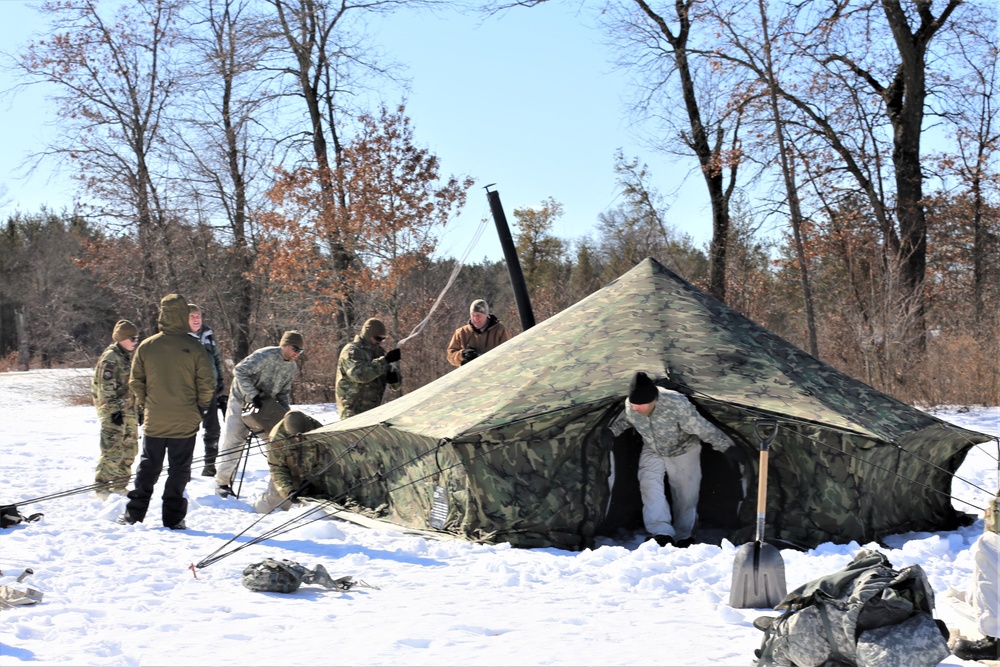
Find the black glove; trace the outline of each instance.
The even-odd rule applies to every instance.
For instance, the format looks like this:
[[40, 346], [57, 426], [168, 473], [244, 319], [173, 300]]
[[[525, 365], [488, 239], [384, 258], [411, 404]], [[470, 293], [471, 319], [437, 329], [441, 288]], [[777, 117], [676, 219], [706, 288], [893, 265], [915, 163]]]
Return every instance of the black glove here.
[[463, 365], [473, 360], [478, 357], [478, 353], [475, 349], [471, 348], [466, 348], [462, 350], [461, 356], [463, 361], [462, 362]]
[[734, 445], [725, 450], [723, 453], [730, 466], [738, 471], [740, 470], [740, 465], [745, 461], [745, 456], [738, 445]]
[[401, 358], [401, 352], [399, 348], [394, 348], [388, 352], [385, 356], [386, 361], [389, 363], [393, 363], [399, 361]]
[[614, 445], [615, 437], [610, 429], [603, 429], [600, 438], [600, 443], [603, 449], [607, 451], [613, 451]]
[[224, 414], [226, 413], [228, 405], [228, 395], [224, 394], [220, 394], [217, 398], [217, 406], [220, 411]]
[[111, 414], [110, 418], [113, 424], [118, 425], [123, 425], [124, 419], [123, 413], [120, 411]]
[[393, 384], [397, 383], [401, 380], [399, 373], [394, 370], [395, 369], [390, 368], [387, 372], [385, 377], [387, 384]]
[[137, 417], [138, 425], [142, 426], [144, 423], [144, 409], [140, 408], [137, 412]]

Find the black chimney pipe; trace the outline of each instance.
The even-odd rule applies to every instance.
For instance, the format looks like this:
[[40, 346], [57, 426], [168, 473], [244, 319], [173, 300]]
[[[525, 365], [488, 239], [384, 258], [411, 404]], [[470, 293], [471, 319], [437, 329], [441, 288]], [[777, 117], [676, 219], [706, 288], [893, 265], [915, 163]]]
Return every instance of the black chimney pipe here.
[[489, 190], [495, 183], [485, 186], [490, 207], [495, 223], [508, 268], [509, 275], [523, 332], [536, 325], [523, 274], [498, 192]]

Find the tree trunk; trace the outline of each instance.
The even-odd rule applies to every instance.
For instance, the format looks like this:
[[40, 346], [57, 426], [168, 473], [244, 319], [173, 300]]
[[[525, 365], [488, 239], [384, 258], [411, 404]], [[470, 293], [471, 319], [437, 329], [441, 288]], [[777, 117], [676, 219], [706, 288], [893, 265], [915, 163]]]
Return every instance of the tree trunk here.
[[656, 26], [672, 48], [672, 55], [681, 83], [681, 91], [690, 125], [691, 134], [686, 138], [687, 145], [697, 156], [709, 194], [712, 211], [713, 236], [710, 246], [710, 266], [709, 293], [721, 301], [726, 301], [726, 267], [730, 224], [729, 203], [732, 188], [726, 188], [723, 180], [722, 145], [721, 132], [713, 147], [702, 120], [693, 77], [688, 59], [687, 43], [691, 26], [689, 13], [694, 0], [676, 0], [675, 5], [679, 27], [675, 36], [668, 23], [643, 0], [633, 0]]
[[788, 202], [791, 224], [800, 274], [800, 280], [806, 316], [810, 353], [814, 357], [819, 358], [817, 331], [808, 262], [802, 232], [803, 220], [794, 169], [789, 158], [776, 87], [776, 79], [771, 51], [767, 14], [763, 0], [758, 0], [761, 22], [767, 85], [772, 115], [779, 152], [780, 164]]

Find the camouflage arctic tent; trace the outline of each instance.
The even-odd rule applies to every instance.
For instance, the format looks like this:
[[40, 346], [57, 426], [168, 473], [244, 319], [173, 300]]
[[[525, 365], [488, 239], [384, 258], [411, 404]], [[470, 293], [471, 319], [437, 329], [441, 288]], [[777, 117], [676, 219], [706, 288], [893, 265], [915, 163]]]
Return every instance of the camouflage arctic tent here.
[[420, 389], [376, 409], [311, 432], [325, 444], [330, 465], [322, 480], [330, 497], [344, 500], [354, 509], [407, 527], [442, 530], [466, 537], [533, 547], [582, 548], [596, 535], [634, 526], [638, 519], [636, 467], [639, 446], [631, 429], [610, 445], [601, 433], [623, 405], [630, 377], [639, 369], [656, 378], [674, 377], [692, 390], [691, 399], [703, 414], [733, 436], [744, 455], [743, 474], [706, 446], [698, 530], [714, 530], [738, 544], [753, 539], [758, 444], [752, 428], [756, 417], [776, 417], [781, 427], [770, 456], [767, 538], [809, 548], [826, 541], [864, 543], [899, 531], [952, 529], [960, 521], [949, 500], [952, 476], [971, 446], [989, 438], [954, 427], [895, 400], [831, 368], [710, 297], [650, 258], [616, 281], [491, 352]]

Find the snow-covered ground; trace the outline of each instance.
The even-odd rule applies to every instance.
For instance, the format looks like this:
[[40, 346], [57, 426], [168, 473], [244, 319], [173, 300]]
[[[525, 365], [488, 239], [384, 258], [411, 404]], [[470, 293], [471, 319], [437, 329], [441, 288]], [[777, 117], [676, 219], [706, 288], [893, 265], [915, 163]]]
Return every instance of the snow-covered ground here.
[[[251, 457], [241, 500], [217, 498], [211, 478], [195, 476], [187, 488], [190, 504], [186, 531], [171, 531], [159, 525], [160, 503], [155, 496], [146, 523], [127, 527], [114, 523], [126, 501], [117, 495], [103, 502], [89, 491], [26, 504], [30, 500], [91, 485], [98, 451], [99, 430], [94, 407], [66, 397], [87, 395], [89, 369], [0, 374], [1, 503], [19, 502], [23, 513], [45, 512], [42, 520], [0, 531], [0, 584], [10, 584], [28, 566], [36, 573], [16, 588], [32, 587], [45, 593], [39, 605], [0, 610], [0, 664], [103, 665], [543, 665], [750, 665], [762, 636], [750, 623], [767, 610], [731, 609], [728, 599], [736, 548], [729, 544], [658, 548], [654, 542], [606, 543], [592, 550], [523, 549], [427, 539], [390, 529], [368, 529], [337, 520], [319, 520], [237, 552], [195, 572], [189, 567], [213, 554], [224, 554], [301, 513], [299, 509], [262, 518], [251, 510], [251, 497], [266, 488], [266, 463], [260, 454]], [[953, 532], [893, 536], [882, 550], [896, 567], [922, 564], [937, 595], [936, 615], [950, 626], [979, 636], [945, 594], [949, 587], [965, 588], [972, 572], [969, 547], [982, 530], [982, 521]], [[289, 595], [251, 592], [241, 585], [241, 570], [265, 557], [286, 558], [310, 567], [321, 562], [334, 577], [348, 575], [376, 587], [339, 592], [308, 585]], [[960, 470], [954, 496], [982, 508], [998, 487], [997, 444], [976, 447]], [[845, 566], [861, 546], [825, 544], [809, 552], [782, 551], [789, 589]], [[1000, 436], [1000, 407], [934, 410], [939, 417], [974, 430]], [[337, 419], [332, 405], [299, 406], [325, 423]], [[971, 665], [951, 656], [942, 665]], [[955, 503], [960, 509], [982, 515], [967, 504]]]

